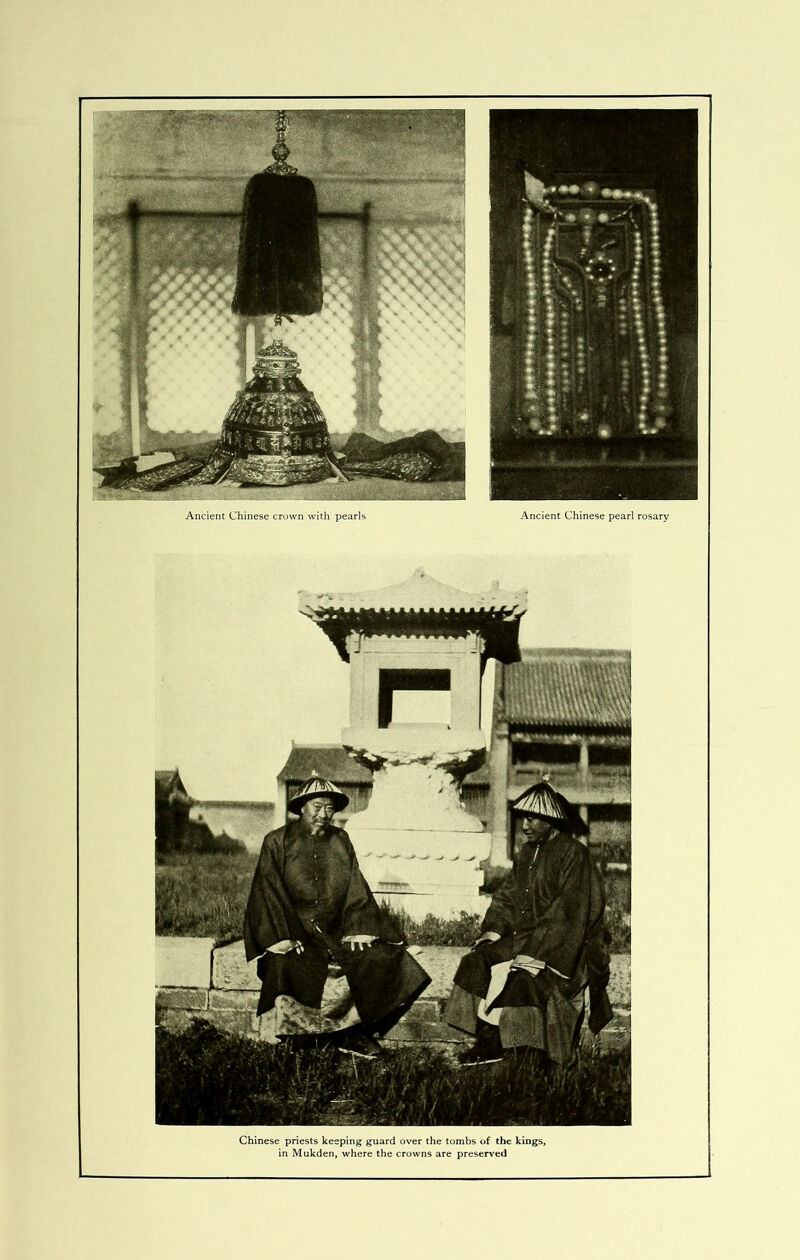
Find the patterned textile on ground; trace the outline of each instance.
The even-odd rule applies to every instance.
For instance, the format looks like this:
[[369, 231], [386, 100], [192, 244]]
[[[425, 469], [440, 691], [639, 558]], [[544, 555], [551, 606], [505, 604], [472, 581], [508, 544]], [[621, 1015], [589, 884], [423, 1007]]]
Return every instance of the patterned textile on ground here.
[[[181, 485], [219, 484], [224, 481], [240, 485], [286, 485], [332, 478], [339, 466], [349, 480], [368, 478], [413, 482], [463, 481], [465, 474], [465, 449], [463, 443], [449, 443], [432, 430], [386, 443], [360, 433], [353, 433], [346, 443], [341, 458], [328, 451], [302, 454], [269, 455], [243, 451], [238, 455], [226, 448], [223, 428], [223, 440], [205, 454], [199, 453], [137, 474], [132, 460], [125, 461], [116, 468], [102, 470], [104, 487], [149, 492]], [[271, 436], [265, 433], [258, 441], [261, 446]]]
[[262, 1017], [262, 1023], [266, 1020], [266, 1029], [273, 1037], [302, 1036], [328, 1036], [346, 1031], [360, 1024], [361, 1018], [357, 1010], [346, 978], [341, 969], [330, 963], [319, 1007], [308, 1006], [285, 994], [278, 995], [272, 1010]]
[[372, 477], [411, 481], [457, 481], [465, 478], [465, 448], [463, 443], [449, 443], [432, 429], [391, 442], [384, 442], [362, 433], [353, 433], [345, 443], [342, 467], [348, 477]]
[[117, 468], [100, 470], [104, 477], [103, 484], [105, 488], [122, 489], [132, 489], [144, 492], [161, 490], [183, 483], [203, 468], [205, 460], [198, 455], [168, 462], [142, 472], [136, 472], [134, 460], [125, 460]]

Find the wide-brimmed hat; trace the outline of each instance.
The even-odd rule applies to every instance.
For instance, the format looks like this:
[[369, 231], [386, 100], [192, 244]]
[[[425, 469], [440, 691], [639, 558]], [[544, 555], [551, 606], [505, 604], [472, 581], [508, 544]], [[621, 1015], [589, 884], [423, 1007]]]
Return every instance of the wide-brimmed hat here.
[[333, 798], [335, 812], [339, 812], [347, 806], [350, 798], [334, 784], [330, 781], [317, 774], [313, 774], [287, 803], [287, 810], [298, 815], [304, 802], [316, 797], [327, 796]]
[[527, 789], [511, 804], [512, 811], [519, 814], [536, 816], [555, 823], [563, 823], [569, 821], [569, 803], [554, 790], [547, 781], [544, 780]]

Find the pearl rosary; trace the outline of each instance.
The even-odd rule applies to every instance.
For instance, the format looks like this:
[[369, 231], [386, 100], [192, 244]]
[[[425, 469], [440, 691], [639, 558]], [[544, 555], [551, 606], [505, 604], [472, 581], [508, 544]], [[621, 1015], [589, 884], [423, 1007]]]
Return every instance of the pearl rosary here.
[[[616, 366], [618, 375], [620, 418], [630, 414], [628, 400], [632, 387], [636, 389], [634, 412], [636, 433], [651, 437], [665, 428], [672, 410], [669, 397], [669, 361], [666, 318], [661, 285], [662, 265], [659, 211], [654, 197], [640, 190], [601, 186], [596, 180], [581, 183], [550, 185], [535, 206], [523, 198], [522, 227], [522, 263], [525, 305], [522, 345], [522, 421], [536, 436], [549, 437], [565, 432], [585, 432], [592, 426], [591, 400], [587, 395], [590, 321], [590, 307], [601, 320], [611, 294], [612, 334], [617, 345]], [[581, 249], [577, 259], [568, 251], [563, 256], [559, 246], [562, 231], [566, 242], [578, 231]], [[597, 437], [608, 438], [620, 430], [605, 417], [600, 424], [595, 420]], [[607, 210], [584, 204], [569, 208], [571, 198], [614, 203]], [[635, 364], [625, 348], [632, 332]], [[612, 231], [595, 246], [599, 228]], [[619, 226], [629, 223], [628, 234], [621, 235]], [[620, 275], [620, 266], [628, 264], [629, 273]]]

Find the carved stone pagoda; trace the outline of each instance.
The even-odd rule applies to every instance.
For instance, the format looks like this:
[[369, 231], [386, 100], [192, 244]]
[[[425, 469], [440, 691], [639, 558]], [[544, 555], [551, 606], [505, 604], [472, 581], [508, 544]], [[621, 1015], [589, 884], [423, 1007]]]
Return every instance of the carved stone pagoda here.
[[376, 896], [402, 908], [414, 918], [480, 908], [481, 864], [489, 855], [490, 839], [479, 820], [465, 809], [461, 796], [462, 779], [486, 760], [486, 742], [481, 726], [481, 681], [487, 659], [509, 663], [519, 659], [518, 627], [527, 606], [527, 591], [502, 591], [495, 582], [487, 593], [472, 594], [441, 583], [419, 569], [403, 583], [377, 590], [352, 593], [299, 594], [299, 610], [320, 626], [350, 667], [350, 716], [341, 738], [346, 750], [373, 773], [373, 792], [367, 809], [350, 817], [348, 829], [362, 868]]

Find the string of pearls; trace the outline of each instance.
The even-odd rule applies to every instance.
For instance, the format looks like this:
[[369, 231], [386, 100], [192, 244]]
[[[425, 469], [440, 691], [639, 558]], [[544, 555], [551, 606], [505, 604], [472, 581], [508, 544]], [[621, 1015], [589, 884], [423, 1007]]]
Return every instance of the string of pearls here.
[[648, 407], [651, 389], [651, 376], [640, 286], [643, 254], [642, 236], [638, 228], [633, 226], [633, 262], [631, 278], [631, 308], [633, 317], [634, 333], [639, 356], [640, 380], [640, 390], [637, 411], [637, 427], [641, 433], [648, 433], [650, 429], [648, 414]]
[[533, 237], [534, 214], [531, 205], [525, 201], [523, 210], [522, 233], [522, 248], [525, 291], [525, 321], [523, 345], [523, 388], [525, 417], [535, 424], [541, 417], [536, 369], [537, 323], [537, 303], [536, 264]]
[[567, 299], [558, 297], [558, 321], [561, 395], [568, 410], [568, 397], [572, 391], [572, 361], [570, 343], [570, 332], [568, 311], [569, 307]]
[[[647, 194], [638, 190], [602, 188], [600, 192], [601, 197], [613, 200], [627, 200], [644, 206], [648, 214], [650, 257], [650, 291], [656, 335], [655, 358], [656, 370], [654, 412], [655, 419], [652, 425], [647, 415], [643, 415], [640, 407], [638, 426], [641, 432], [651, 435], [664, 427], [671, 410], [669, 395], [669, 362], [666, 319], [661, 286], [662, 265], [659, 212], [656, 201]], [[640, 238], [640, 264], [643, 246]]]
[[617, 323], [620, 346], [619, 366], [620, 376], [620, 393], [623, 406], [627, 412], [629, 408], [629, 394], [631, 382], [630, 376], [631, 370], [630, 360], [628, 356], [629, 346], [629, 328], [628, 319], [627, 286], [624, 281], [619, 285], [618, 292]]
[[[639, 367], [639, 391], [636, 407], [636, 427], [641, 434], [652, 435], [663, 429], [672, 410], [669, 395], [669, 361], [666, 318], [661, 285], [662, 265], [659, 211], [655, 199], [640, 190], [605, 187], [589, 180], [583, 184], [549, 185], [544, 195], [640, 204], [647, 212], [646, 226], [642, 231], [631, 218], [633, 233], [633, 263], [630, 285], [630, 308]], [[537, 324], [537, 281], [534, 242], [534, 211], [526, 202], [523, 215], [523, 259], [526, 295], [526, 315], [523, 358], [523, 383], [526, 416], [531, 429], [545, 436], [559, 432], [558, 375], [560, 358], [562, 383], [568, 389], [565, 373], [564, 318], [558, 321], [552, 275], [556, 222], [588, 223], [589, 208], [575, 213], [544, 203], [554, 216], [546, 232], [542, 248], [541, 297], [543, 316], [544, 418], [542, 414], [537, 373], [537, 347], [539, 335]], [[648, 285], [655, 335], [652, 364], [642, 289], [645, 240], [643, 230], [647, 233], [650, 265]], [[576, 334], [576, 371], [580, 382], [586, 371], [586, 346]], [[631, 364], [625, 354], [620, 365], [623, 397], [630, 387]], [[598, 213], [595, 220], [602, 225], [630, 215], [630, 210], [620, 205], [618, 214]], [[623, 341], [628, 333], [625, 303], [622, 299], [618, 308], [618, 331]], [[580, 308], [571, 284], [565, 280], [577, 312]], [[561, 326], [562, 337], [557, 341], [557, 321]]]
[[644, 193], [633, 193], [634, 200], [640, 201], [647, 207], [650, 223], [651, 287], [651, 294], [656, 330], [656, 395], [654, 408], [657, 428], [663, 428], [671, 409], [669, 398], [669, 367], [666, 318], [661, 287], [662, 262], [661, 255], [660, 228], [658, 209], [655, 201]]
[[555, 239], [556, 227], [555, 222], [550, 222], [543, 244], [542, 257], [542, 291], [544, 315], [545, 352], [544, 361], [545, 421], [544, 432], [551, 434], [557, 433], [559, 427], [556, 376], [557, 371], [555, 345], [556, 316], [552, 280], [552, 256]]

